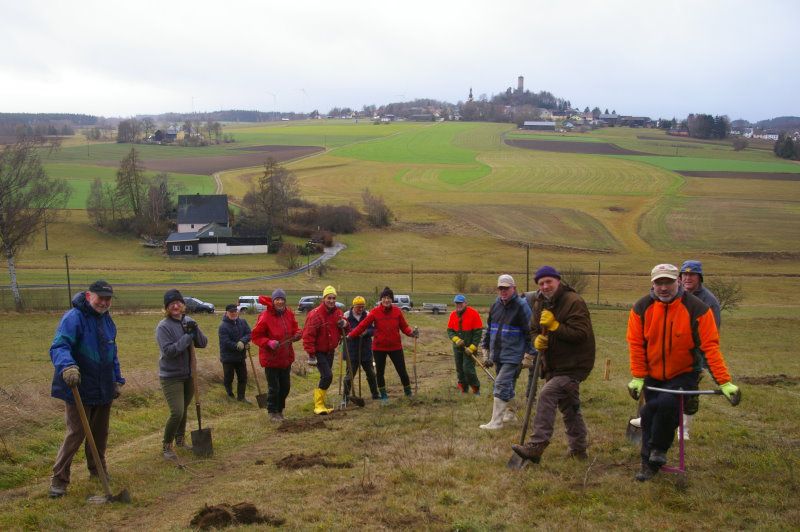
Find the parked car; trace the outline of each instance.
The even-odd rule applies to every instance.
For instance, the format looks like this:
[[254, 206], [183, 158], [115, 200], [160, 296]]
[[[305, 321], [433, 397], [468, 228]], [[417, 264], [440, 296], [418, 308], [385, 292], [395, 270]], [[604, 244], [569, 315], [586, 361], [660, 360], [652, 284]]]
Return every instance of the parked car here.
[[436, 315], [447, 312], [447, 304], [441, 303], [423, 303], [422, 308], [423, 311], [429, 311]]
[[212, 315], [215, 311], [215, 307], [212, 303], [206, 302], [194, 297], [186, 296], [184, 299], [186, 311], [190, 313], [197, 313], [206, 312]]
[[[393, 305], [399, 308], [405, 312], [410, 312], [413, 307], [413, 303], [409, 295], [395, 295], [393, 299]], [[375, 307], [379, 306], [381, 302], [379, 300], [375, 303]]]
[[258, 296], [253, 295], [251, 296], [239, 296], [237, 305], [240, 312], [244, 312], [257, 313], [263, 312], [267, 307], [258, 302]]
[[[297, 307], [297, 310], [301, 312], [307, 312], [318, 306], [322, 300], [322, 296], [316, 295], [310, 296], [304, 296], [299, 299]], [[337, 300], [336, 305], [337, 307], [343, 310], [345, 309], [345, 305]]]

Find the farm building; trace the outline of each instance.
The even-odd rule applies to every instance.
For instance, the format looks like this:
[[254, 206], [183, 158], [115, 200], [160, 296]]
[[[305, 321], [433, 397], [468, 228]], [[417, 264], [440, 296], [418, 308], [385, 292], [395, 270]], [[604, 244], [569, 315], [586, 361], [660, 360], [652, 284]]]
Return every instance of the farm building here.
[[555, 131], [556, 122], [552, 121], [525, 121], [523, 124], [522, 129], [529, 130]]
[[170, 234], [166, 240], [166, 248], [168, 256], [194, 256], [240, 254], [268, 254], [269, 244], [267, 237], [234, 237], [228, 219], [228, 208], [227, 195], [198, 195], [178, 196], [178, 231]]

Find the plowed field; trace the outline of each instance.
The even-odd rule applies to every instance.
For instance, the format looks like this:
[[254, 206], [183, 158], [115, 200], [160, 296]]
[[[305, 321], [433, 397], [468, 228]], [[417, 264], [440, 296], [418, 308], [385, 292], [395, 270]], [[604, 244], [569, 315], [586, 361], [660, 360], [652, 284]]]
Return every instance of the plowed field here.
[[563, 153], [589, 154], [600, 155], [650, 155], [647, 153], [625, 149], [610, 143], [592, 142], [580, 142], [545, 140], [523, 139], [506, 139], [506, 144], [515, 147], [527, 149]]

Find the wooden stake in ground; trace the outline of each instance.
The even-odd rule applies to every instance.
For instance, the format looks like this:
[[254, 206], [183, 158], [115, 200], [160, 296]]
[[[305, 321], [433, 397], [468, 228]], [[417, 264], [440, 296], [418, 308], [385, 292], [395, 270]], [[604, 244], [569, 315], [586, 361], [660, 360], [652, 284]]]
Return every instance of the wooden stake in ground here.
[[606, 358], [604, 366], [604, 373], [603, 380], [605, 381], [609, 381], [610, 379], [610, 370], [611, 360], [610, 358]]

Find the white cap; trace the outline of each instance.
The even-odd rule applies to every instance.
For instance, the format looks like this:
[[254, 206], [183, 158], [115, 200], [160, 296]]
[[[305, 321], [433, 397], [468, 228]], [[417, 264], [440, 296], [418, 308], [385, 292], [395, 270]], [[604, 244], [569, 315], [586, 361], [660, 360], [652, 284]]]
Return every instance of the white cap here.
[[514, 280], [512, 276], [507, 274], [504, 274], [499, 276], [497, 283], [497, 287], [507, 287], [516, 286]]
[[677, 280], [679, 275], [679, 269], [675, 266], [671, 264], [659, 264], [654, 267], [651, 272], [651, 282], [653, 282], [660, 278], [667, 278]]

